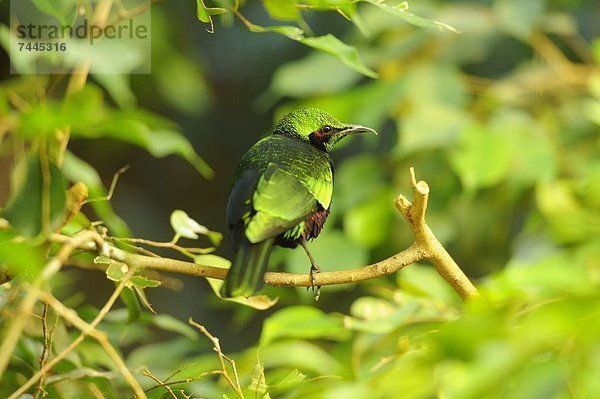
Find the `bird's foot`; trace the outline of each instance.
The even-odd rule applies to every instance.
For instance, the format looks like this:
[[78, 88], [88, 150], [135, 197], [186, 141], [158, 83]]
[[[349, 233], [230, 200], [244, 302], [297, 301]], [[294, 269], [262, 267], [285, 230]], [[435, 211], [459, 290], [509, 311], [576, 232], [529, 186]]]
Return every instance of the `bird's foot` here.
[[316, 263], [312, 263], [311, 266], [310, 272], [311, 282], [311, 286], [306, 288], [308, 289], [307, 290], [311, 288], [315, 294], [315, 301], [318, 301], [320, 296], [320, 290], [321, 286], [317, 285], [316, 284], [316, 274], [321, 272], [322, 271]]

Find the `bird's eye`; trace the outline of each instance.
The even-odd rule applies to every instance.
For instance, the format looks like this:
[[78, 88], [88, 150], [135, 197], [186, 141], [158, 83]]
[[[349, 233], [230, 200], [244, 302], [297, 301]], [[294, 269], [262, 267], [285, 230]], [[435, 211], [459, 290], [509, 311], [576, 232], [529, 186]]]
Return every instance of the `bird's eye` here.
[[328, 134], [333, 132], [333, 128], [331, 127], [332, 126], [327, 125], [323, 126], [321, 130], [322, 132], [323, 133]]

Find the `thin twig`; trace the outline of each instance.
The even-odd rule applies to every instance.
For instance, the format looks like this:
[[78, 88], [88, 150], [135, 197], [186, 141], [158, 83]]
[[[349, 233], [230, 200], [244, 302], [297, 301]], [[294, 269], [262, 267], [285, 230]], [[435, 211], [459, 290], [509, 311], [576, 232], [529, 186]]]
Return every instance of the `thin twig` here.
[[135, 238], [114, 238], [115, 241], [141, 244], [155, 247], [160, 248], [169, 248], [177, 251], [187, 256], [192, 257], [194, 256], [191, 254], [207, 254], [215, 251], [214, 247], [207, 248], [187, 247], [182, 247], [173, 242], [159, 242], [145, 239]]
[[[163, 382], [152, 374], [149, 369], [144, 371], [141, 374], [151, 379], [157, 383], [159, 387], [161, 387], [165, 389], [173, 399], [178, 399], [176, 395], [173, 391], [169, 385]], [[150, 391], [148, 389], [144, 391], [146, 392]]]
[[147, 398], [143, 389], [133, 375], [132, 375], [124, 361], [109, 340], [105, 332], [99, 330], [79, 317], [75, 311], [67, 307], [61, 302], [48, 292], [40, 291], [42, 297], [54, 310], [58, 314], [81, 331], [83, 335], [90, 336], [98, 342], [110, 358], [133, 390], [138, 399]]
[[[43, 344], [42, 352], [39, 359], [40, 369], [42, 369], [48, 358], [50, 354], [51, 349], [50, 344], [50, 340], [48, 336], [47, 319], [48, 310], [48, 306], [47, 301], [43, 303], [41, 318], [43, 339], [44, 343]], [[41, 393], [43, 397], [47, 396], [47, 392], [43, 389], [45, 374], [42, 374], [39, 378], [34, 398], [37, 399]]]
[[[39, 379], [42, 374], [46, 373], [62, 360], [82, 342], [86, 337], [88, 335], [82, 332], [69, 346], [56, 355], [52, 360], [48, 361], [43, 368], [39, 370], [7, 399], [15, 399], [19, 397], [23, 394]], [[133, 274], [136, 268], [131, 267], [117, 286], [108, 300], [95, 318], [89, 325], [94, 329], [108, 313]], [[37, 295], [40, 293], [36, 288], [29, 291]]]
[[[389, 258], [370, 265], [357, 268], [328, 272], [323, 272], [316, 274], [314, 284], [321, 286], [355, 283], [394, 273], [412, 263], [425, 259], [431, 261], [440, 275], [447, 280], [463, 299], [477, 295], [477, 290], [439, 242], [425, 221], [429, 192], [429, 187], [425, 181], [417, 181], [412, 167], [410, 173], [410, 179], [415, 198], [413, 203], [401, 194], [395, 201], [395, 205], [405, 218], [415, 235], [415, 242], [406, 249]], [[198, 264], [167, 258], [153, 257], [129, 253], [105, 243], [105, 256], [127, 264], [140, 270], [146, 269], [163, 272], [170, 272], [205, 278], [226, 279], [227, 269]], [[310, 287], [313, 283], [310, 274], [283, 273], [279, 272], [266, 272], [265, 277], [265, 283], [272, 286], [301, 287]], [[60, 243], [68, 241], [69, 237], [58, 234], [52, 234], [49, 240]]]
[[[80, 248], [94, 251], [98, 250], [96, 240], [100, 240], [98, 234], [94, 232], [86, 230], [72, 237], [68, 237], [63, 244], [57, 255], [48, 261], [37, 278], [32, 284], [33, 288], [39, 288], [46, 281], [56, 274], [67, 260], [75, 249]], [[19, 311], [11, 322], [10, 327], [0, 347], [0, 378], [6, 369], [15, 346], [19, 339], [25, 324], [30, 314], [32, 314], [39, 297], [37, 289], [30, 289], [25, 296], [18, 307]]]
[[[226, 380], [240, 398], [244, 398], [239, 379], [236, 367], [235, 361], [224, 354], [221, 349], [219, 339], [211, 334], [204, 326], [199, 324], [195, 322], [190, 318], [188, 321], [189, 324], [195, 327], [210, 340], [213, 344], [213, 350], [217, 353], [221, 367], [221, 374]], [[229, 363], [233, 371], [234, 376], [234, 380], [232, 380], [225, 365], [225, 361]]]
[[[394, 273], [407, 266], [424, 258], [424, 253], [418, 245], [414, 244], [408, 248], [389, 258], [373, 264], [359, 268], [328, 272], [316, 273], [316, 285], [334, 285], [355, 283]], [[193, 276], [219, 279], [224, 280], [227, 274], [227, 269], [193, 263], [169, 258], [153, 257], [128, 253], [108, 245], [109, 250], [112, 254], [111, 258], [135, 266], [141, 270], [146, 269], [163, 272], [169, 272]], [[267, 272], [265, 276], [265, 283], [272, 286], [299, 287], [311, 287], [311, 274], [299, 273]], [[49, 238], [54, 242], [60, 243], [68, 240], [68, 236], [54, 234]], [[80, 248], [87, 251], [96, 252], [87, 248]]]
[[111, 200], [119, 178], [125, 172], [129, 169], [129, 165], [125, 165], [116, 172], [114, 173], [108, 192], [106, 196], [99, 197], [86, 200], [84, 203], [85, 204], [92, 202], [103, 201], [109, 201]]

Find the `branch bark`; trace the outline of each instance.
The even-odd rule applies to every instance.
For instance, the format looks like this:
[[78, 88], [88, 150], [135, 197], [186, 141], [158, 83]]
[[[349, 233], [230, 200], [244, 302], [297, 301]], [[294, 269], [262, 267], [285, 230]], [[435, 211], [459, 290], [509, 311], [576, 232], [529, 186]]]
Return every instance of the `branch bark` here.
[[478, 291], [456, 263], [437, 239], [425, 221], [425, 215], [427, 207], [429, 194], [429, 187], [427, 183], [423, 181], [416, 181], [414, 168], [410, 167], [410, 180], [415, 196], [414, 203], [412, 203], [405, 197], [400, 194], [395, 201], [395, 205], [410, 226], [415, 236], [415, 243], [420, 249], [424, 259], [429, 260], [435, 267], [437, 271], [454, 289], [464, 300], [478, 295]]
[[[373, 264], [355, 269], [316, 273], [316, 285], [320, 286], [355, 283], [394, 273], [412, 263], [422, 260], [429, 260], [433, 264], [438, 272], [454, 289], [465, 300], [478, 294], [477, 290], [437, 239], [425, 221], [429, 192], [429, 187], [425, 181], [416, 182], [414, 168], [410, 168], [410, 179], [415, 197], [413, 204], [407, 198], [401, 195], [395, 200], [395, 205], [404, 217], [415, 235], [415, 242], [408, 248], [389, 258]], [[129, 253], [104, 242], [103, 249], [94, 251], [118, 261], [123, 262], [139, 270], [149, 270], [182, 274], [198, 277], [221, 279], [226, 279], [227, 269], [198, 264], [167, 258], [154, 257]], [[274, 286], [299, 287], [311, 287], [311, 274], [304, 274], [273, 272], [267, 272], [265, 276], [265, 283]], [[53, 234], [51, 240], [57, 242], [67, 242], [71, 237]], [[89, 243], [81, 248], [90, 251]]]

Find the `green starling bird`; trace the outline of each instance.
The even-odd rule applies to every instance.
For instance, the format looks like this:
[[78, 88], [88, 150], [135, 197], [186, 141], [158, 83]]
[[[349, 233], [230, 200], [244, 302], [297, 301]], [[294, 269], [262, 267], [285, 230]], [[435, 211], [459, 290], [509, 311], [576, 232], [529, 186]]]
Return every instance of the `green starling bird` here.
[[333, 191], [334, 168], [328, 152], [338, 142], [347, 135], [368, 132], [376, 133], [373, 129], [362, 126], [342, 123], [326, 112], [313, 108], [305, 108], [289, 113], [277, 124], [273, 133], [259, 141], [244, 154], [234, 174], [226, 214], [226, 220], [232, 239], [235, 255], [221, 292], [224, 297], [241, 296], [250, 296], [262, 288], [269, 258], [273, 245], [293, 248], [301, 244], [310, 259], [313, 291], [315, 284], [315, 274], [320, 270], [307, 248], [306, 242], [318, 236], [329, 214]]

